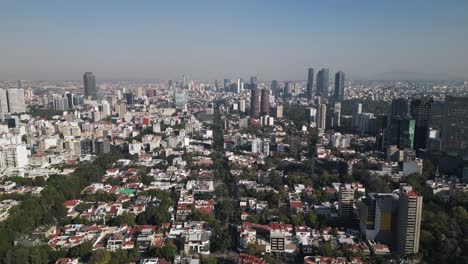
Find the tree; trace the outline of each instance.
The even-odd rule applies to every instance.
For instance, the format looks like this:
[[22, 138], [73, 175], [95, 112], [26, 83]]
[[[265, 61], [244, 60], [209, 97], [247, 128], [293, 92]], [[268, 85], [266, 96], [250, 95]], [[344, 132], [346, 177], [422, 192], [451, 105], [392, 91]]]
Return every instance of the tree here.
[[163, 248], [162, 249], [162, 256], [168, 261], [172, 261], [177, 253], [178, 252], [178, 248], [175, 245], [171, 244], [165, 244]]
[[326, 242], [328, 243], [322, 243], [324, 244], [320, 245], [318, 251], [319, 255], [324, 256], [334, 256], [334, 250], [330, 242]]
[[71, 249], [69, 255], [73, 258], [82, 257], [80, 258], [86, 257], [91, 253], [92, 249], [92, 244], [89, 242], [85, 242], [83, 243], [78, 245], [72, 248]]
[[119, 226], [123, 225], [134, 226], [135, 224], [135, 216], [127, 212], [123, 212], [123, 213], [110, 221], [109, 221], [111, 226]]
[[248, 243], [247, 248], [247, 250], [248, 254], [253, 255], [256, 253], [256, 245], [253, 243]]
[[317, 228], [318, 226], [318, 221], [317, 216], [314, 212], [310, 212], [306, 214], [305, 218], [305, 222], [308, 227], [313, 228]]
[[105, 264], [110, 263], [111, 259], [111, 255], [110, 252], [104, 249], [100, 249], [92, 252], [91, 257], [89, 263], [94, 264]]
[[229, 200], [225, 199], [220, 202], [219, 207], [218, 205], [216, 209], [218, 219], [222, 221], [227, 221], [233, 217], [234, 209], [232, 202]]
[[213, 256], [209, 256], [209, 257], [203, 259], [202, 262], [204, 264], [217, 264], [217, 259], [214, 257]]

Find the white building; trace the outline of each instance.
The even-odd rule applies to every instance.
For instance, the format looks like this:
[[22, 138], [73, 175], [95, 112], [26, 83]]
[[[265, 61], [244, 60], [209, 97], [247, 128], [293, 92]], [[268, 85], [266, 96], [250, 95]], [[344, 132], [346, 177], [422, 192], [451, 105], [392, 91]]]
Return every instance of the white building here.
[[28, 154], [27, 149], [25, 144], [18, 144], [16, 145], [12, 144], [10, 145], [6, 145], [2, 146], [0, 156], [1, 154], [1, 167], [5, 169], [14, 168], [22, 168], [28, 165]]
[[26, 107], [24, 95], [24, 90], [22, 89], [13, 88], [7, 90], [8, 104], [10, 114], [11, 113], [19, 113], [26, 112]]
[[0, 113], [8, 113], [8, 104], [7, 93], [5, 89], [0, 89]]

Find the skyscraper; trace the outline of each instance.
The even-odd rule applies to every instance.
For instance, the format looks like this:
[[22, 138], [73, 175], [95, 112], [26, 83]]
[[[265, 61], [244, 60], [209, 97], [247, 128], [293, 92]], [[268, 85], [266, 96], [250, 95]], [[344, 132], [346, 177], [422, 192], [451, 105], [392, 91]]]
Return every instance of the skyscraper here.
[[318, 119], [318, 128], [325, 129], [326, 129], [327, 109], [327, 108], [326, 104], [321, 104], [319, 108], [318, 114], [319, 118]]
[[269, 97], [270, 93], [268, 89], [265, 88], [261, 90], [261, 115], [264, 116], [269, 115], [270, 113], [269, 109], [270, 111]]
[[66, 93], [65, 94], [66, 99], [67, 97], [68, 103], [68, 109], [73, 109], [75, 107], [74, 102], [74, 94], [69, 92], [68, 92]]
[[362, 112], [362, 104], [360, 103], [356, 103], [353, 108], [353, 115], [352, 119], [353, 129], [357, 129], [357, 128], [359, 125], [359, 114], [363, 113]]
[[26, 112], [26, 107], [24, 95], [24, 89], [12, 88], [7, 90], [8, 108], [10, 113], [21, 113]]
[[174, 102], [175, 108], [181, 110], [186, 108], [188, 99], [187, 96], [188, 95], [184, 92], [175, 92], [174, 95]]
[[54, 110], [57, 111], [67, 110], [69, 109], [68, 98], [65, 96], [54, 96], [53, 98], [53, 102]]
[[410, 101], [404, 98], [397, 98], [399, 99], [394, 99], [392, 100], [391, 113], [391, 118], [398, 117], [408, 117], [410, 114]]
[[328, 101], [328, 90], [329, 74], [329, 70], [327, 69], [323, 69], [319, 71], [317, 75], [317, 95], [322, 97], [323, 101], [326, 102]]
[[283, 104], [281, 103], [277, 103], [276, 108], [276, 118], [283, 118]]
[[273, 95], [277, 96], [279, 93], [279, 85], [277, 80], [272, 80], [271, 83], [271, 90], [273, 94]]
[[421, 221], [423, 200], [422, 196], [413, 190], [411, 186], [402, 186], [400, 189], [398, 215], [398, 227], [396, 244], [398, 252], [402, 254], [416, 254], [419, 250], [419, 245]]
[[130, 91], [129, 91], [124, 94], [125, 96], [126, 103], [132, 105], [130, 104], [134, 104], [134, 94]]
[[97, 90], [95, 76], [91, 73], [93, 72], [87, 72], [83, 75], [84, 87], [84, 93], [85, 97], [91, 97], [92, 100], [97, 100], [98, 98], [98, 94]]
[[253, 89], [257, 89], [257, 77], [255, 76], [251, 76], [251, 87], [252, 91]]
[[334, 127], [340, 127], [341, 123], [341, 103], [339, 102], [335, 102], [334, 107], [332, 123], [333, 128]]
[[290, 97], [292, 94], [292, 83], [290, 82], [286, 82], [284, 83], [283, 96], [286, 97]]
[[339, 101], [340, 102], [344, 100], [344, 89], [345, 73], [341, 71], [338, 71], [335, 75], [335, 86], [334, 97], [335, 101]]
[[9, 111], [8, 106], [8, 102], [7, 91], [5, 89], [1, 89], [0, 87], [0, 113], [8, 113]]
[[244, 89], [244, 84], [243, 79], [239, 78], [237, 80], [237, 87], [236, 92], [237, 94], [241, 93]]
[[390, 122], [390, 126], [386, 129], [389, 136], [389, 141], [387, 145], [396, 145], [400, 148], [414, 148], [414, 138], [415, 124], [415, 120], [408, 117], [404, 118], [396, 117], [397, 118], [392, 118]]
[[307, 100], [312, 100], [314, 95], [313, 92], [313, 84], [314, 74], [314, 70], [313, 68], [309, 68], [308, 71], [307, 92]]
[[260, 92], [258, 89], [254, 89], [252, 90], [251, 91], [251, 117], [254, 118], [258, 118], [260, 115], [260, 96]]
[[224, 90], [227, 90], [229, 85], [230, 85], [231, 80], [229, 79], [224, 79]]
[[460, 154], [465, 154], [468, 150], [468, 97], [462, 97], [446, 96], [445, 101], [444, 112], [444, 116], [442, 130], [442, 150], [453, 153]]
[[415, 121], [414, 149], [426, 148], [428, 138], [429, 126], [429, 120], [431, 105], [434, 99], [430, 98], [422, 98], [411, 100], [410, 106], [410, 110], [411, 116]]

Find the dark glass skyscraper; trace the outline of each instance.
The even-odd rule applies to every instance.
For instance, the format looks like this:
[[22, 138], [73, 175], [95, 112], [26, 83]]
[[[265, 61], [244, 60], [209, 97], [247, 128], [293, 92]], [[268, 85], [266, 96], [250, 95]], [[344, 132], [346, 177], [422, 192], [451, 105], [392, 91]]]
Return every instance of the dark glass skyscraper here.
[[338, 71], [335, 75], [335, 84], [334, 97], [335, 101], [337, 101], [342, 102], [344, 99], [344, 89], [345, 73], [341, 71]]
[[307, 88], [307, 100], [311, 101], [313, 98], [313, 84], [314, 74], [314, 70], [313, 68], [309, 68], [308, 71]]
[[260, 115], [260, 90], [256, 89], [252, 89], [251, 92], [251, 117], [254, 118], [258, 118]]
[[426, 148], [427, 138], [428, 140], [429, 124], [429, 119], [431, 107], [433, 100], [432, 98], [422, 98], [418, 99], [411, 100], [410, 107], [410, 113], [415, 122], [414, 149], [422, 149]]
[[327, 69], [323, 69], [319, 71], [317, 75], [317, 95], [322, 97], [322, 100], [326, 101], [324, 102], [328, 101], [328, 90], [329, 74], [329, 70]]
[[74, 102], [74, 95], [71, 93], [67, 92], [66, 94], [65, 92], [65, 96], [67, 99], [68, 107], [69, 109], [73, 109], [75, 107]]
[[277, 80], [272, 80], [271, 83], [271, 88], [273, 95], [277, 96], [279, 93], [279, 85]]
[[442, 149], [447, 152], [452, 153], [458, 154], [462, 155], [468, 153], [468, 97], [462, 97], [446, 96], [445, 102], [444, 115], [442, 130]]
[[251, 76], [251, 88], [252, 90], [257, 88], [257, 77], [255, 76]]
[[85, 97], [91, 97], [93, 101], [98, 99], [98, 92], [97, 92], [95, 76], [91, 73], [93, 72], [87, 72], [83, 75], [84, 87], [84, 93]]
[[410, 114], [410, 101], [404, 98], [397, 98], [399, 99], [394, 99], [392, 100], [391, 113], [391, 118], [398, 117], [408, 117]]
[[261, 90], [261, 115], [264, 116], [269, 115], [269, 90], [265, 88]]

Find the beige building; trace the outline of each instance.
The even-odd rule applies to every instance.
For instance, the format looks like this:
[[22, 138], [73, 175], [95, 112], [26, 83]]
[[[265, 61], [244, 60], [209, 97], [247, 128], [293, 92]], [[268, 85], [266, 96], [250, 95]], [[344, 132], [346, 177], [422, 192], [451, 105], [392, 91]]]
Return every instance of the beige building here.
[[411, 186], [402, 186], [400, 189], [400, 194], [398, 216], [398, 226], [396, 244], [397, 248], [397, 252], [404, 254], [416, 254], [419, 250], [419, 244], [421, 221], [423, 198], [420, 194], [413, 190]]

